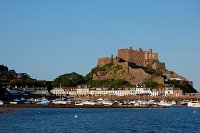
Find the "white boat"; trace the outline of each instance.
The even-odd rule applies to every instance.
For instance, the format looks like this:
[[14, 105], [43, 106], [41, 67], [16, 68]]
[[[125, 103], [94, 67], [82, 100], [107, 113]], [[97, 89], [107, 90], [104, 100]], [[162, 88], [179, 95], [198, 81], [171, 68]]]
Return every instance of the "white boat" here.
[[112, 105], [113, 103], [113, 102], [107, 99], [103, 100], [105, 99], [100, 98], [98, 99], [97, 100], [96, 104], [99, 105]]
[[188, 102], [191, 102], [188, 100], [184, 100], [180, 102], [180, 105], [183, 106], [187, 106]]
[[200, 102], [198, 101], [190, 101], [192, 102], [188, 102], [187, 106], [190, 107], [200, 107]]
[[56, 100], [51, 103], [55, 104], [67, 104], [67, 101], [61, 100]]
[[17, 104], [17, 102], [15, 101], [11, 101], [10, 104]]
[[4, 104], [3, 101], [0, 101], [0, 105], [3, 105]]
[[159, 106], [163, 106], [168, 107], [173, 105], [173, 104], [162, 100], [162, 102], [161, 100], [158, 104]]
[[102, 101], [102, 104], [105, 105], [112, 105], [113, 103], [114, 102], [107, 100]]
[[134, 100], [130, 100], [129, 99], [128, 104], [133, 104], [133, 105], [137, 102]]
[[76, 101], [75, 104], [76, 105], [78, 106], [83, 105], [83, 102], [81, 101]]
[[91, 101], [83, 101], [82, 103], [85, 105], [95, 105], [95, 102]]

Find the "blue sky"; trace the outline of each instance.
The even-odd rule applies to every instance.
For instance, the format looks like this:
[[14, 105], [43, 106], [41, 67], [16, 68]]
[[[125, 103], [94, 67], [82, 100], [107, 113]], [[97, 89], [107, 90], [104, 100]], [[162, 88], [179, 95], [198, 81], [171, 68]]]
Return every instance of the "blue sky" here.
[[194, 82], [196, 89], [200, 90], [200, 60], [199, 62], [200, 54], [200, 1], [196, 0], [136, 0], [128, 0], [124, 1], [120, 0], [57, 0], [36, 0], [32, 1], [26, 0], [0, 0], [0, 64], [4, 64], [11, 69], [15, 69], [18, 72], [26, 72], [33, 78], [48, 80], [52, 80], [61, 74], [69, 73], [74, 71], [84, 75], [88, 73], [96, 65], [98, 57], [106, 57], [112, 54], [117, 55], [117, 50], [121, 48], [127, 48], [131, 46], [135, 49], [141, 48], [146, 49], [152, 48], [154, 52], [159, 53], [160, 61], [165, 62], [168, 70], [172, 70]]

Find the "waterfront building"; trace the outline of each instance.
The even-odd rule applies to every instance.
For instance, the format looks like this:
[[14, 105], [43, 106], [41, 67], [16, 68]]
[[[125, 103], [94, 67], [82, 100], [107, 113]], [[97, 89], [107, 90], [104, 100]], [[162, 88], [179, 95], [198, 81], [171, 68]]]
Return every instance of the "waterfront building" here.
[[117, 88], [119, 89], [114, 91], [115, 93], [114, 92], [115, 96], [123, 96], [122, 93], [122, 88]]
[[76, 92], [77, 96], [83, 96], [91, 94], [90, 93], [89, 87], [85, 85], [83, 86], [78, 86], [78, 89], [77, 87]]
[[63, 88], [59, 87], [60, 88], [55, 88], [52, 90], [51, 91], [52, 94], [58, 96], [62, 96], [66, 95], [65, 90]]
[[40, 95], [49, 95], [49, 93], [47, 87], [37, 87], [35, 88], [34, 89], [33, 94]]
[[126, 88], [122, 90], [122, 96], [130, 96], [131, 94], [129, 89], [127, 88]]
[[152, 92], [150, 88], [145, 88], [147, 87], [143, 88], [143, 95], [148, 96], [150, 96]]
[[76, 96], [77, 94], [77, 88], [75, 87], [65, 87], [67, 88], [63, 88], [65, 92], [66, 95], [72, 96]]
[[136, 89], [134, 88], [130, 88], [130, 94], [131, 96], [135, 96], [136, 94]]
[[136, 95], [140, 95], [149, 94], [151, 93], [150, 90], [151, 92], [150, 88], [146, 88], [144, 84], [142, 85], [136, 85], [135, 91]]
[[165, 87], [164, 95], [167, 96], [172, 96], [173, 94], [173, 87]]
[[13, 87], [9, 86], [6, 88], [6, 91], [12, 95], [20, 95], [24, 93], [23, 89], [21, 88], [16, 87], [18, 86]]
[[182, 96], [183, 95], [183, 91], [179, 88], [174, 88], [173, 91], [173, 95], [176, 96]]
[[156, 89], [152, 89], [151, 92], [151, 96], [159, 96], [159, 91]]

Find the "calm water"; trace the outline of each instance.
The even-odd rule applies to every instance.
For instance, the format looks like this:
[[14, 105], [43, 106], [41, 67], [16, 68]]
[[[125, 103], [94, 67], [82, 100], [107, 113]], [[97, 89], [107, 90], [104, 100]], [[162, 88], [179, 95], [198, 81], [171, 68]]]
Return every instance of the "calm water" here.
[[152, 133], [165, 133], [169, 132], [182, 133], [200, 133], [200, 108], [179, 108], [157, 109], [77, 109], [27, 109], [21, 108], [16, 110], [22, 110], [22, 112], [11, 113], [5, 114], [0, 114], [0, 133], [63, 133], [88, 133], [86, 132], [95, 133], [132, 133], [136, 132], [141, 133], [145, 132]]

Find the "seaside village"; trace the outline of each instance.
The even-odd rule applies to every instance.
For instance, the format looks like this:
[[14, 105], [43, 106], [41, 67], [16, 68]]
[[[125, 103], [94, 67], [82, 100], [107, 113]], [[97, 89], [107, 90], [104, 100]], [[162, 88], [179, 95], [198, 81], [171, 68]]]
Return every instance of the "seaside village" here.
[[[149, 88], [144, 85], [136, 85], [135, 87], [131, 88], [95, 88], [85, 85], [80, 85], [76, 87], [64, 87], [53, 88], [52, 90], [48, 91], [47, 87], [31, 87], [33, 88], [27, 87], [14, 87], [8, 86], [6, 89], [7, 93], [9, 93], [14, 96], [21, 96], [21, 98], [17, 98], [14, 100], [6, 104], [12, 105], [23, 104], [52, 105], [59, 105], [88, 106], [100, 106], [100, 107], [104, 106], [109, 107], [107, 106], [120, 107], [157, 107], [167, 107], [175, 105], [185, 105], [190, 106], [199, 107], [198, 102], [194, 101], [184, 100], [179, 103], [177, 101], [155, 100], [143, 100], [145, 99], [136, 100], [130, 99], [126, 101], [115, 101], [108, 98], [113, 97], [130, 97], [128, 96], [136, 97], [138, 96], [142, 98], [153, 97], [178, 97], [183, 96], [183, 92], [180, 88], [176, 88], [172, 85], [167, 85], [166, 83], [165, 87], [158, 89], [153, 89]], [[97, 99], [91, 100], [87, 100], [92, 97]], [[36, 96], [39, 98], [31, 98], [31, 96]], [[3, 101], [1, 101], [0, 105], [3, 105]], [[101, 98], [104, 97], [106, 97], [106, 99]]]

